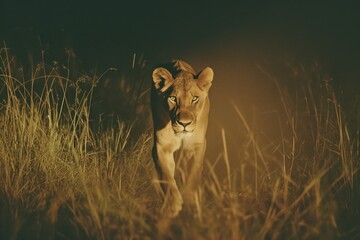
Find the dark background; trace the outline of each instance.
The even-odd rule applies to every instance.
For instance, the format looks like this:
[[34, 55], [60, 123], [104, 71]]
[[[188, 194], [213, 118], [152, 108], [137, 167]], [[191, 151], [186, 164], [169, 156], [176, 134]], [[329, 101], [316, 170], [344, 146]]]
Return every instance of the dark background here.
[[119, 64], [123, 60], [131, 57], [133, 53], [143, 54], [146, 58], [152, 61], [184, 56], [200, 47], [206, 64], [207, 54], [211, 54], [214, 48], [225, 51], [243, 50], [237, 53], [243, 55], [290, 54], [297, 58], [303, 59], [318, 58], [326, 64], [335, 62], [343, 67], [354, 67], [359, 60], [360, 44], [360, 15], [356, 4], [349, 1], [338, 3], [327, 1], [314, 1], [294, 3], [273, 1], [250, 3], [250, 1], [82, 1], [59, 0], [55, 1], [37, 1], [1, 0], [1, 38], [17, 48], [21, 45], [29, 47], [40, 41], [42, 45], [49, 44], [51, 48], [72, 47], [85, 60], [90, 63], [96, 61], [102, 64]]
[[[350, 109], [354, 101], [359, 98], [360, 88], [360, 17], [358, 3], [347, 1], [301, 1], [293, 2], [269, 1], [265, 2], [235, 1], [88, 1], [83, 2], [66, 0], [50, 1], [32, 1], [0, 0], [0, 37], [13, 52], [25, 63], [29, 52], [35, 57], [44, 47], [56, 58], [61, 56], [66, 48], [71, 48], [79, 59], [90, 69], [96, 67], [100, 69], [111, 67], [125, 70], [131, 68], [132, 58], [134, 53], [145, 58], [149, 66], [175, 59], [182, 59], [190, 63], [198, 71], [207, 66], [211, 66], [215, 73], [214, 83], [210, 93], [212, 104], [210, 125], [216, 129], [229, 128], [229, 135], [233, 134], [232, 126], [238, 124], [233, 108], [228, 102], [232, 101], [251, 118], [251, 112], [267, 112], [278, 111], [275, 95], [274, 83], [259, 70], [259, 66], [275, 76], [286, 86], [290, 86], [294, 83], [287, 76], [288, 66], [302, 65], [309, 69], [316, 63], [322, 71], [331, 76], [332, 82]], [[212, 131], [210, 135], [218, 135], [220, 131]], [[275, 129], [269, 120], [268, 129]]]

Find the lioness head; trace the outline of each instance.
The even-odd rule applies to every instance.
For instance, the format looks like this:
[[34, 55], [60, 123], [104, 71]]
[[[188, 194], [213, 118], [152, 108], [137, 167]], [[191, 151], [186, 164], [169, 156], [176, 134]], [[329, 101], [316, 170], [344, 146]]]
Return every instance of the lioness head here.
[[199, 115], [200, 115], [208, 99], [208, 92], [211, 86], [214, 74], [212, 69], [208, 67], [204, 69], [197, 74], [192, 70], [192, 68], [182, 61], [181, 64], [185, 64], [190, 68], [181, 68], [174, 72], [170, 73], [170, 71], [165, 68], [161, 67], [155, 69], [152, 76], [155, 89], [162, 99], [163, 105], [169, 115], [174, 133], [183, 133], [192, 132], [195, 130]]

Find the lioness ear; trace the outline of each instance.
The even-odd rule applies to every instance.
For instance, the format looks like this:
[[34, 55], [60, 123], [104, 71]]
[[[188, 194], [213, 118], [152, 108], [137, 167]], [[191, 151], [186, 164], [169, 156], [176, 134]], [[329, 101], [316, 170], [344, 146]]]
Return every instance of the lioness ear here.
[[171, 74], [167, 69], [163, 68], [159, 67], [161, 68], [156, 68], [153, 72], [152, 76], [155, 88], [158, 90], [160, 90], [162, 92], [166, 91], [173, 83], [174, 80]]
[[198, 75], [198, 78], [197, 83], [200, 89], [204, 91], [208, 91], [210, 89], [214, 75], [214, 74], [213, 70], [209, 67], [205, 67]]

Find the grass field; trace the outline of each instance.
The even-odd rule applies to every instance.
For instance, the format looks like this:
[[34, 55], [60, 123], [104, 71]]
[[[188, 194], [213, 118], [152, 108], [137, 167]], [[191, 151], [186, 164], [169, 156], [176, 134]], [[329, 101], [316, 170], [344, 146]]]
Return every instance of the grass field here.
[[[360, 239], [360, 173], [359, 106], [344, 108], [328, 78], [311, 69], [298, 69], [295, 75], [298, 85], [292, 91], [273, 78], [279, 100], [278, 115], [280, 129], [277, 138], [271, 139], [254, 133], [255, 126], [247, 122], [247, 118], [235, 103], [231, 103], [246, 141], [238, 141], [241, 152], [241, 161], [233, 161], [228, 153], [226, 130], [222, 130], [217, 157], [207, 158], [199, 197], [194, 205], [185, 205], [179, 216], [171, 220], [161, 216], [162, 199], [155, 192], [153, 185], [153, 166], [151, 156], [152, 138], [146, 97], [132, 99], [130, 104], [140, 105], [143, 101], [145, 107], [135, 108], [139, 117], [136, 123], [116, 119], [110, 123], [102, 124], [100, 120], [92, 120], [92, 107], [99, 97], [95, 94], [102, 80], [101, 74], [71, 79], [70, 71], [65, 67], [59, 68], [41, 62], [35, 67], [30, 80], [24, 80], [21, 68], [6, 48], [1, 48], [0, 82], [0, 239]], [[124, 96], [133, 90], [134, 86], [123, 80]], [[147, 126], [141, 132], [139, 125]]]

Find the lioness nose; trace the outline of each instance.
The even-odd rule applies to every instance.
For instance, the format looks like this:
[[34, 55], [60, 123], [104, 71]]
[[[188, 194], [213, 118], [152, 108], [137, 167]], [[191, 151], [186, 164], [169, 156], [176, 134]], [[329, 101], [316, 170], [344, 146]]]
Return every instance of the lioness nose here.
[[185, 127], [189, 125], [193, 122], [191, 120], [187, 121], [176, 121], [185, 128], [187, 128]]

